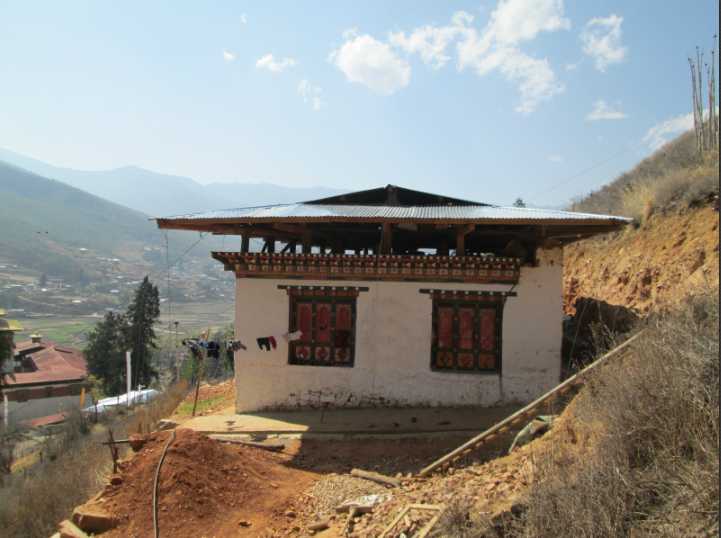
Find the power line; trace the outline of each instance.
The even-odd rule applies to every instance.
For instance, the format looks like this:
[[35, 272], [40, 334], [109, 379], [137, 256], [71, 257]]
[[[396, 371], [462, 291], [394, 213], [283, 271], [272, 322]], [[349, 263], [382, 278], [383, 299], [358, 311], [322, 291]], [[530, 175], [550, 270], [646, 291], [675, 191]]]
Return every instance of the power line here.
[[529, 201], [541, 195], [547, 194], [583, 175], [610, 162], [620, 156], [638, 149], [639, 145], [635, 145], [623, 149], [613, 154], [609, 157], [590, 166], [555, 184], [548, 188], [541, 190], [529, 197]]
[[[149, 280], [157, 276], [162, 271], [168, 271], [178, 263], [196, 246], [208, 235], [206, 233], [200, 232], [200, 237], [191, 245], [180, 255], [171, 263], [166, 262], [166, 266], [164, 269], [160, 269], [150, 273], [147, 276]], [[169, 258], [166, 256], [166, 260]]]

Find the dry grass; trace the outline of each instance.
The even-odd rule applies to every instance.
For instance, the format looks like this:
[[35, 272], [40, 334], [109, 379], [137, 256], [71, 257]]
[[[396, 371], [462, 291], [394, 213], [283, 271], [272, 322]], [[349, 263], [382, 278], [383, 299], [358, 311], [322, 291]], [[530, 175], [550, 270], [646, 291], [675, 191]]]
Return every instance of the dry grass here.
[[656, 210], [681, 209], [699, 203], [719, 193], [719, 151], [708, 151], [702, 156], [697, 153], [693, 132], [689, 132], [678, 137], [641, 162], [631, 170], [621, 175], [612, 182], [571, 205], [572, 210], [598, 213], [619, 214], [633, 218], [641, 224]]
[[456, 497], [447, 503], [446, 507], [440, 519], [434, 528], [431, 534], [432, 538], [477, 538], [481, 536], [482, 530], [488, 528], [490, 522], [485, 514], [481, 514], [474, 510], [474, 502], [472, 498], [468, 497]]
[[649, 321], [647, 331], [623, 362], [604, 367], [579, 396], [573, 418], [578, 424], [593, 425], [597, 440], [591, 458], [558, 461], [564, 447], [552, 447], [540, 459], [534, 484], [525, 503], [526, 511], [505, 533], [510, 536], [527, 537], [545, 536], [568, 537], [664, 536], [717, 536], [719, 500], [719, 422], [718, 297], [690, 298], [684, 309]]
[[130, 433], [148, 433], [154, 430], [159, 420], [170, 416], [176, 408], [184, 399], [188, 393], [188, 384], [186, 380], [181, 380], [164, 391], [162, 396], [139, 408], [128, 418], [126, 429]]
[[0, 487], [0, 536], [32, 538], [46, 538], [52, 534], [61, 520], [69, 517], [74, 507], [84, 502], [105, 484], [112, 466], [108, 447], [100, 443], [107, 440], [107, 429], [112, 428], [116, 439], [124, 437], [129, 433], [147, 431], [156, 425], [159, 419], [170, 414], [186, 394], [185, 385], [176, 385], [165, 392], [150, 404], [136, 409], [134, 413], [127, 416], [120, 415], [110, 418], [103, 424], [91, 425], [78, 413], [66, 422], [61, 431], [47, 439], [43, 446], [40, 463], [21, 473], [8, 476]]

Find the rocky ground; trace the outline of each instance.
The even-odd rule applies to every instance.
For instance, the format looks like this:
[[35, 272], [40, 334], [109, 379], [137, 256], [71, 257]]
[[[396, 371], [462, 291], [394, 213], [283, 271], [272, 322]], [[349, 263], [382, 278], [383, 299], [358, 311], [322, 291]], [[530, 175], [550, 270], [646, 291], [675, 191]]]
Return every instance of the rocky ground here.
[[630, 228], [618, 233], [577, 243], [566, 248], [564, 252], [564, 305], [568, 313], [573, 313], [575, 300], [580, 297], [588, 297], [623, 306], [644, 314], [657, 307], [664, 308], [672, 305], [693, 292], [719, 289], [719, 214], [717, 209], [710, 205], [677, 213], [660, 213], [652, 215], [639, 229]]

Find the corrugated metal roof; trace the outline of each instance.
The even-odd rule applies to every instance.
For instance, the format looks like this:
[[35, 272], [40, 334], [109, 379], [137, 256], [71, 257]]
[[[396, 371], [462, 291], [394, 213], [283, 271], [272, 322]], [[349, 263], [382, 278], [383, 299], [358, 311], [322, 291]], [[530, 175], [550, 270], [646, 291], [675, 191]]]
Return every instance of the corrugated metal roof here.
[[80, 351], [74, 349], [63, 347], [47, 342], [39, 343], [23, 342], [18, 344], [17, 348], [26, 349], [35, 346], [40, 347], [39, 351], [35, 351], [27, 355], [31, 358], [37, 370], [32, 372], [22, 372], [14, 373], [6, 378], [6, 384], [11, 387], [27, 384], [36, 384], [80, 380], [87, 377], [87, 365], [84, 357]]
[[410, 221], [442, 221], [446, 220], [489, 221], [555, 221], [562, 222], [589, 221], [627, 223], [630, 219], [617, 216], [563, 211], [559, 210], [481, 205], [453, 206], [420, 206], [350, 205], [340, 204], [336, 205], [296, 203], [288, 204], [210, 211], [155, 219], [166, 222], [189, 221], [195, 222], [210, 221], [224, 221], [228, 222], [301, 220], [314, 221], [352, 220], [365, 221], [387, 220]]

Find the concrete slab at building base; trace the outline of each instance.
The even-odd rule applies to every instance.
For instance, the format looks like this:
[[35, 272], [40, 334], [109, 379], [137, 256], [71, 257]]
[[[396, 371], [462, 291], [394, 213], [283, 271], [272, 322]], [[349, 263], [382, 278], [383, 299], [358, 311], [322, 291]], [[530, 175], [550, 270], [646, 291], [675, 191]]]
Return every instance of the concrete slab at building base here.
[[400, 438], [473, 433], [482, 431], [519, 409], [521, 405], [505, 405], [496, 407], [426, 408], [381, 408], [312, 410], [200, 416], [194, 418], [179, 426], [214, 436], [226, 436], [231, 435], [254, 440], [275, 438], [302, 439], [314, 438], [332, 440], [354, 438]]

